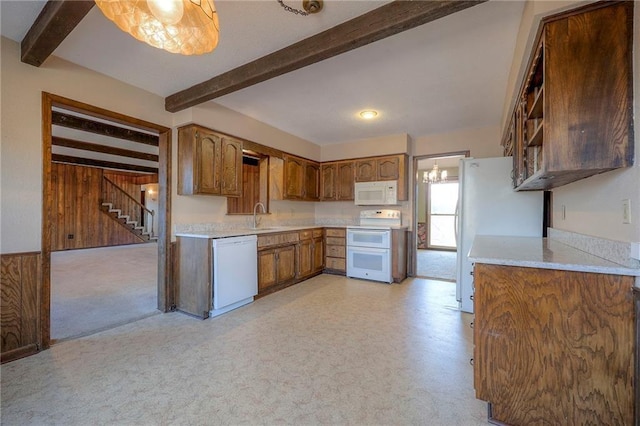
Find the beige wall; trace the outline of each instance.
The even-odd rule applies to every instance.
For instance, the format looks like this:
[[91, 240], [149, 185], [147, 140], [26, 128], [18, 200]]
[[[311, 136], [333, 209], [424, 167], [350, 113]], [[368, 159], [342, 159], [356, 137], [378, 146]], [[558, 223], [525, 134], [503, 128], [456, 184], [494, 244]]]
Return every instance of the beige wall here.
[[[636, 165], [631, 168], [613, 171], [585, 179], [553, 190], [553, 227], [568, 231], [626, 242], [640, 241], [640, 136], [638, 116], [640, 109], [640, 7], [635, 6], [634, 50], [634, 79], [635, 153]], [[521, 76], [530, 52], [530, 48], [541, 17], [581, 5], [585, 2], [566, 1], [562, 2], [546, 1], [533, 1], [526, 4], [511, 71], [510, 85], [505, 103], [503, 124], [512, 109], [512, 101], [519, 86]], [[622, 224], [622, 199], [630, 199], [632, 208], [632, 224]], [[566, 208], [566, 219], [562, 219], [562, 205]]]
[[502, 148], [500, 145], [500, 128], [496, 126], [482, 128], [466, 129], [447, 133], [428, 135], [414, 138], [413, 143], [413, 156], [417, 157], [427, 155], [440, 154], [470, 150], [470, 156], [477, 158], [484, 158], [502, 156]]
[[42, 202], [42, 142], [41, 119], [41, 92], [48, 92], [163, 125], [171, 126], [171, 114], [164, 110], [164, 99], [144, 91], [54, 57], [49, 58], [42, 67], [37, 68], [20, 62], [20, 49], [17, 43], [2, 37], [1, 42], [1, 141], [0, 202], [1, 206], [0, 231], [0, 252], [11, 253], [41, 250]]
[[376, 138], [372, 138], [333, 144], [322, 146], [321, 151], [321, 161], [331, 161], [381, 155], [396, 154], [405, 153], [410, 154], [410, 137], [405, 133], [386, 136]]

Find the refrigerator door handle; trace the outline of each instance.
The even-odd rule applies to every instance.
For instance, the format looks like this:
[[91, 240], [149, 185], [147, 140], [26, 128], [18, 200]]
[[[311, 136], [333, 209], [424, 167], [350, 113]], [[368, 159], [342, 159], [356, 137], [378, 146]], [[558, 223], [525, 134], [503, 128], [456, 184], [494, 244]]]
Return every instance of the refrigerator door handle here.
[[460, 203], [459, 198], [456, 203], [455, 211], [454, 216], [454, 232], [456, 247], [457, 247], [459, 243], [458, 240], [458, 232], [459, 212]]

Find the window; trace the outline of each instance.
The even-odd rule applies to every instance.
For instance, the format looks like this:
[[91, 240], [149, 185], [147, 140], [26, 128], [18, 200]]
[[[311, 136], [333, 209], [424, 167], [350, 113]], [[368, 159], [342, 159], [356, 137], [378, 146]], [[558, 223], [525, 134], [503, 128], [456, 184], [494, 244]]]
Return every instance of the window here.
[[428, 189], [429, 193], [428, 203], [429, 238], [428, 248], [456, 249], [456, 234], [455, 227], [458, 198], [458, 182], [452, 181], [439, 183], [430, 183]]

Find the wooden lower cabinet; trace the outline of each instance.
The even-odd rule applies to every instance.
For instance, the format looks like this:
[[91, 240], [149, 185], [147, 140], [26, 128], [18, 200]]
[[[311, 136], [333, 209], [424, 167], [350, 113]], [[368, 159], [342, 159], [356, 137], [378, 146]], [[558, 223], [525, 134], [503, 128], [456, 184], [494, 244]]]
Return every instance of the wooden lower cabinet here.
[[314, 229], [310, 230], [300, 231], [299, 235], [300, 241], [298, 247], [298, 264], [297, 279], [306, 278], [318, 273], [322, 272], [324, 264], [323, 235], [323, 229]]
[[637, 316], [633, 277], [592, 273], [482, 264], [476, 264], [474, 270], [475, 304], [474, 335], [474, 383], [476, 397], [490, 403], [490, 420], [500, 424], [519, 425], [542, 424], [573, 425], [596, 424], [628, 425], [637, 424], [636, 388], [639, 377], [634, 356], [637, 351]]
[[263, 250], [258, 251], [258, 292], [259, 294], [268, 289], [294, 280], [296, 276], [296, 245], [289, 245], [287, 246]]
[[325, 228], [325, 272], [336, 274], [345, 275], [346, 273], [346, 228]]

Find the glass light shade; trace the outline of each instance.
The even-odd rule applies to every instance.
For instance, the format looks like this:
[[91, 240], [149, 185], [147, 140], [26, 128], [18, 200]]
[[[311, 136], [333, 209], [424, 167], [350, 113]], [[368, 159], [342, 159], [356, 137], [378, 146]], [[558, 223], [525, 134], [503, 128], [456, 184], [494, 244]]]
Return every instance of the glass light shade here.
[[423, 172], [423, 183], [429, 183], [446, 182], [447, 180], [448, 174], [446, 170], [440, 171], [439, 167], [436, 162], [433, 167], [431, 171], [427, 172]]
[[378, 112], [373, 110], [366, 110], [361, 112], [358, 114], [362, 117], [361, 118], [368, 120], [375, 118], [378, 114]]
[[[174, 53], [179, 53], [185, 55], [198, 55], [213, 51], [218, 44], [219, 34], [219, 25], [216, 10], [212, 0], [95, 0], [96, 4], [107, 18], [112, 21], [122, 30], [130, 34], [137, 39], [155, 47]], [[179, 14], [182, 8], [182, 17], [173, 22]], [[170, 6], [168, 11], [161, 6]], [[176, 1], [182, 5], [170, 4]]]

